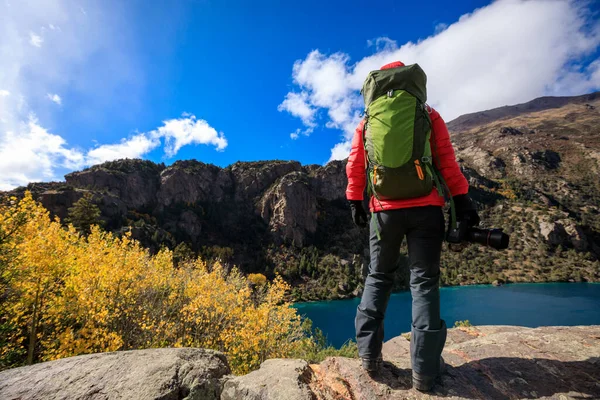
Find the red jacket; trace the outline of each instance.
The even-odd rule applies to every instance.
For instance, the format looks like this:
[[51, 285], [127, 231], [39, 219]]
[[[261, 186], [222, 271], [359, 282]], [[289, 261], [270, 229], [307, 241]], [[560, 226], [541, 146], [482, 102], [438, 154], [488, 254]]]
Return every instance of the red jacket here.
[[[431, 108], [432, 133], [430, 139], [430, 143], [433, 159], [436, 166], [443, 176], [452, 196], [468, 193], [469, 186], [456, 161], [454, 152], [446, 125], [438, 112]], [[363, 119], [356, 129], [352, 142], [352, 147], [346, 168], [348, 183], [346, 194], [347, 200], [363, 200], [363, 194], [366, 186], [365, 153], [362, 136], [364, 121]], [[433, 205], [438, 206], [443, 206], [445, 202], [443, 197], [439, 196], [438, 192], [435, 187], [430, 194], [422, 197], [402, 200], [387, 200], [375, 201], [372, 196], [369, 203], [370, 210], [376, 212], [382, 210], [379, 204], [386, 210]]]

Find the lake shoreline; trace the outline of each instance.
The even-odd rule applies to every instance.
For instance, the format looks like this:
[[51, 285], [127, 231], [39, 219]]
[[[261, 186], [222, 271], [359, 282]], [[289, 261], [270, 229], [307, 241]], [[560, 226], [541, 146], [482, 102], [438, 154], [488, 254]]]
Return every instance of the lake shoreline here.
[[[600, 325], [600, 284], [596, 282], [575, 283], [563, 282], [551, 282], [549, 283], [513, 283], [497, 287], [485, 284], [447, 287], [441, 288], [441, 317], [445, 320], [448, 327], [452, 327], [456, 322], [468, 320], [472, 325], [504, 325], [530, 327], [551, 326]], [[317, 302], [303, 302], [292, 305], [300, 315], [313, 321], [313, 328], [319, 328], [327, 338], [327, 342], [335, 347], [339, 347], [348, 340], [354, 339], [354, 320], [359, 299], [353, 298], [345, 301], [329, 300]], [[411, 308], [412, 301], [410, 292], [404, 291], [391, 294], [385, 321], [385, 341], [411, 330]]]
[[[489, 287], [500, 288], [505, 286], [520, 285], [533, 285], [556, 284], [563, 284], [567, 285], [576, 284], [589, 284], [600, 285], [600, 281], [571, 282], [557, 281], [531, 281], [529, 282], [508, 282], [497, 285], [490, 283], [479, 283], [455, 285], [445, 285], [440, 287], [440, 289], [456, 289], [470, 287]], [[302, 304], [306, 304], [324, 302], [345, 301], [352, 300], [362, 297], [359, 295], [355, 296], [352, 296], [334, 299], [321, 299], [301, 301], [292, 302], [293, 305]], [[410, 288], [405, 290], [393, 291], [391, 295], [402, 293], [406, 293], [410, 292]]]

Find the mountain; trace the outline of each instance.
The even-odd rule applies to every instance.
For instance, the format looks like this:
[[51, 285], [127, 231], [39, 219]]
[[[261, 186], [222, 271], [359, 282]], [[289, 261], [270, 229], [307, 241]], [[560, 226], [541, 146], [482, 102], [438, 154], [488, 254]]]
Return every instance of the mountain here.
[[[335, 161], [323, 166], [302, 164], [291, 161], [239, 162], [223, 169], [194, 160], [178, 161], [170, 166], [139, 160], [118, 160], [66, 175], [66, 182], [34, 183], [9, 193], [21, 196], [27, 190], [56, 216], [65, 219], [71, 206], [86, 193], [91, 193], [102, 214], [105, 228], [119, 234], [128, 232], [153, 252], [165, 246], [185, 254], [192, 252], [228, 265], [238, 265], [245, 273], [260, 272], [272, 277], [277, 272], [291, 283], [295, 300], [351, 297], [359, 293], [368, 255], [366, 231], [353, 226], [345, 196], [345, 161]], [[447, 285], [533, 281], [600, 281], [600, 182], [600, 94], [594, 93], [586, 96], [537, 99], [525, 104], [461, 116], [448, 124], [460, 164], [471, 185], [471, 192], [480, 209], [484, 228], [499, 227], [511, 234], [511, 246], [505, 251], [497, 251], [477, 245], [470, 246], [461, 253], [443, 252], [442, 282]], [[407, 287], [407, 269], [399, 268], [396, 290]], [[398, 263], [406, 263], [406, 256], [401, 256]]]
[[550, 97], [550, 96], [538, 98], [526, 103], [517, 105], [501, 107], [481, 112], [472, 113], [463, 115], [455, 119], [448, 123], [448, 128], [452, 131], [461, 131], [499, 120], [505, 118], [513, 118], [520, 115], [525, 115], [535, 112], [560, 108], [570, 104], [587, 104], [595, 101], [600, 98], [600, 92], [597, 92], [575, 97]]

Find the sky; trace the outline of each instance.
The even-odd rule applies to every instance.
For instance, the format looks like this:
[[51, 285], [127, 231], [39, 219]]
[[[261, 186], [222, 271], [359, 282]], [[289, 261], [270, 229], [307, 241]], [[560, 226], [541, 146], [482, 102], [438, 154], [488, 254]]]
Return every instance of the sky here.
[[61, 181], [67, 173], [106, 161], [124, 158], [141, 158], [169, 164], [181, 159], [193, 159], [225, 167], [237, 161], [272, 160], [297, 160], [305, 164], [321, 164], [348, 156], [350, 140], [364, 107], [359, 91], [368, 72], [394, 60], [419, 64], [428, 75], [428, 102], [448, 121], [466, 113], [525, 102], [544, 95], [577, 95], [600, 90], [600, 5], [599, 1], [539, 0], [499, 0], [494, 2], [470, 0], [416, 2], [333, 0], [329, 1], [223, 0], [52, 0], [0, 0], [0, 191], [38, 181]]

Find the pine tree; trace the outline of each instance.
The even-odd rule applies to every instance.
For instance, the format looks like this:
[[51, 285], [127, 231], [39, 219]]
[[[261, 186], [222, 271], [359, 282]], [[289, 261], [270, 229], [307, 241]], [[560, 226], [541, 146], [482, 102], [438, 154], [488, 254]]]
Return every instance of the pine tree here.
[[182, 242], [177, 245], [173, 251], [173, 256], [174, 266], [178, 266], [182, 263], [188, 262], [195, 259], [196, 255], [187, 243]]
[[92, 225], [104, 226], [104, 221], [100, 218], [101, 212], [98, 206], [93, 201], [93, 197], [91, 193], [87, 192], [76, 202], [68, 210], [68, 215], [66, 222], [70, 223], [75, 227], [77, 231], [86, 235], [90, 234]]

